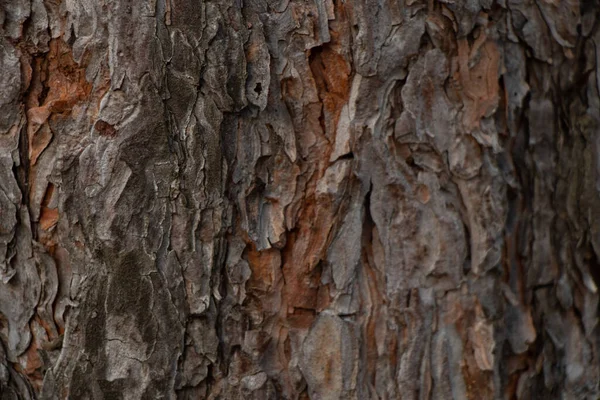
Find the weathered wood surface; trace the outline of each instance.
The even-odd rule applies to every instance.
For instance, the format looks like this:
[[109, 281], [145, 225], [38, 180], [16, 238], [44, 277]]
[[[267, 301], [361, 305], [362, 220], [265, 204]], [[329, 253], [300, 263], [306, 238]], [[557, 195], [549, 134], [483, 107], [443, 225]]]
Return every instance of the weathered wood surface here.
[[598, 1], [556, 0], [375, 1], [371, 0], [0, 0], [0, 390], [2, 399], [112, 399], [116, 398], [299, 399], [596, 399], [600, 393], [598, 302], [600, 235], [600, 38]]

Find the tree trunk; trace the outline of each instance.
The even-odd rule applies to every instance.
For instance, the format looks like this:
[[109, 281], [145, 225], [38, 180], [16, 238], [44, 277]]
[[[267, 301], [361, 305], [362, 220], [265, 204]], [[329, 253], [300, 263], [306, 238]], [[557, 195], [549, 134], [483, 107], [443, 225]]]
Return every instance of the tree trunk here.
[[454, 1], [386, 0], [0, 0], [0, 394], [2, 399], [276, 399], [596, 399], [600, 394], [600, 336], [597, 327], [600, 273], [600, 5], [598, 1], [504, 0]]

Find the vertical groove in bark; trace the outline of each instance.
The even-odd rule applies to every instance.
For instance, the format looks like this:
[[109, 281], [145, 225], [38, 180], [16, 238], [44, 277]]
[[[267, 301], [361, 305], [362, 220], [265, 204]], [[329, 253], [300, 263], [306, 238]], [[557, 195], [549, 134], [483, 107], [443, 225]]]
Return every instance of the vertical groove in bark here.
[[0, 393], [8, 398], [319, 398], [479, 399], [484, 398], [591, 398], [600, 395], [598, 346], [599, 222], [599, 35], [597, 2], [489, 0], [459, 2], [406, 0], [392, 2], [322, 0], [110, 1], [0, 0]]

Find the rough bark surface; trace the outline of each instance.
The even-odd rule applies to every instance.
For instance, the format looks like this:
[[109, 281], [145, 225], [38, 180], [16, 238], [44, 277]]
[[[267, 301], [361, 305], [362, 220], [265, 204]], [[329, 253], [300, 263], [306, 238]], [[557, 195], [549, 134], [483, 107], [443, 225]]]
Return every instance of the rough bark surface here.
[[135, 399], [139, 398], [222, 399], [596, 399], [600, 394], [598, 313], [600, 265], [600, 6], [597, 1], [557, 0], [201, 0], [0, 0], [0, 391], [2, 399]]

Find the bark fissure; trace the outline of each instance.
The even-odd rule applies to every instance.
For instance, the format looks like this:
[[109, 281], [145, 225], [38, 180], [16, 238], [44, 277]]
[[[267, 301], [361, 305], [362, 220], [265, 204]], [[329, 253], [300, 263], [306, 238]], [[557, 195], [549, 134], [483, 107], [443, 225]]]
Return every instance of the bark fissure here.
[[596, 398], [599, 394], [598, 317], [600, 266], [599, 164], [600, 76], [598, 1], [496, 1], [264, 1], [88, 1], [19, 0], [0, 4], [0, 393], [8, 398], [215, 398], [366, 399]]

